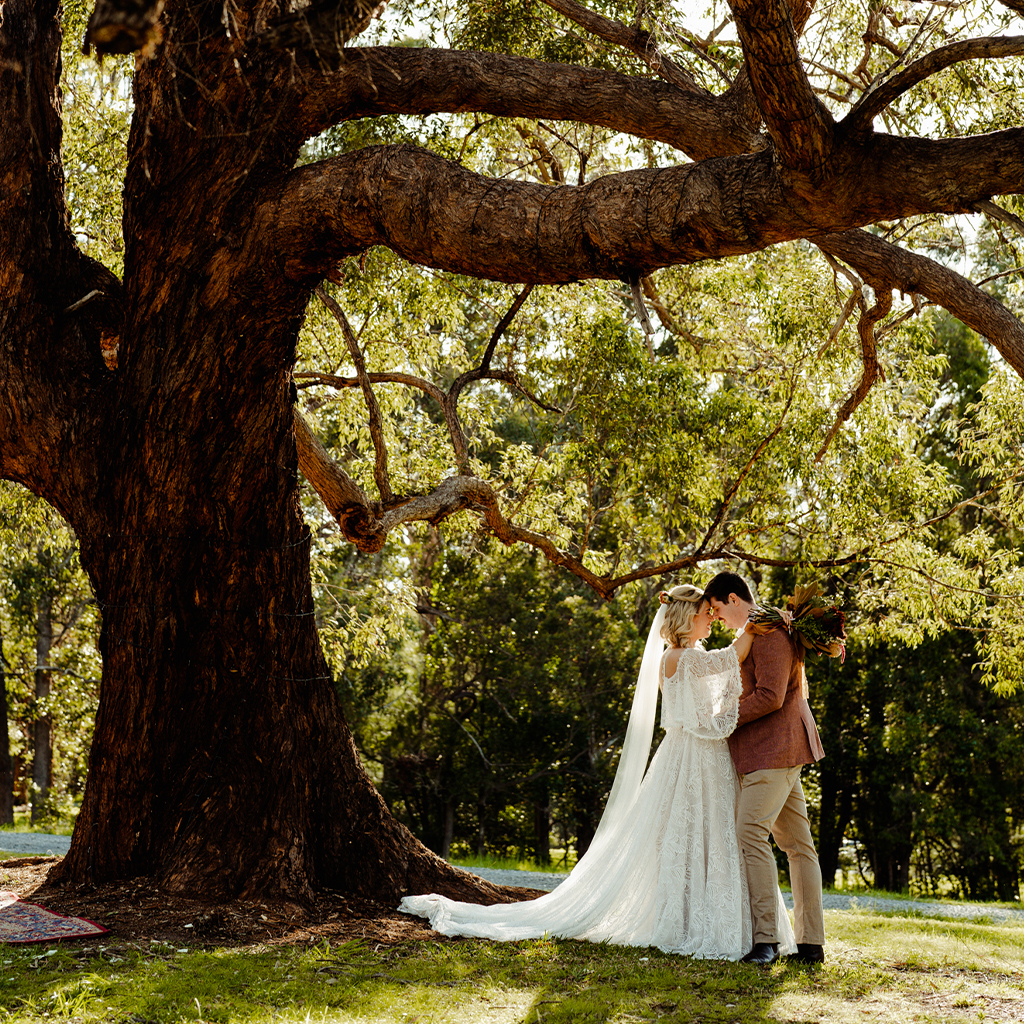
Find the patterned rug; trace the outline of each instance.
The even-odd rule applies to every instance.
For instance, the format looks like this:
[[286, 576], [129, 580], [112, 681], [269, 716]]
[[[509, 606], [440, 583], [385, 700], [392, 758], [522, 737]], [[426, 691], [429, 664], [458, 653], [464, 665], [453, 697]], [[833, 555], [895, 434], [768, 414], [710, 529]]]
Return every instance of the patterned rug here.
[[0, 891], [0, 942], [15, 944], [39, 943], [67, 939], [87, 938], [103, 934], [108, 930], [86, 919], [62, 916], [37, 905], [21, 901], [13, 891]]

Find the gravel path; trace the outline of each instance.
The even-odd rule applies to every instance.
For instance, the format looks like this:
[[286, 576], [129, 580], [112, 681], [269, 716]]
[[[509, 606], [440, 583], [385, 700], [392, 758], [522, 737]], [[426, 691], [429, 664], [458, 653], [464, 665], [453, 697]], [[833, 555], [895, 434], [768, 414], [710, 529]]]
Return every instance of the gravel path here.
[[[888, 912], [912, 911], [927, 916], [970, 919], [986, 918], [998, 923], [1013, 923], [1024, 924], [1024, 910], [1000, 908], [974, 904], [940, 903], [886, 899], [867, 896], [846, 896], [826, 893], [824, 900], [826, 909], [854, 910]], [[63, 855], [69, 849], [70, 837], [50, 834], [0, 831], [0, 850], [12, 853], [46, 855]], [[520, 886], [551, 891], [567, 876], [559, 874], [478, 868], [472, 872], [496, 884]], [[785, 897], [788, 906], [792, 909], [792, 896], [786, 892]]]
[[[1024, 909], [1008, 909], [975, 904], [947, 903], [886, 899], [869, 896], [848, 896], [827, 893], [824, 897], [825, 909], [855, 910], [885, 912], [912, 912], [927, 916], [969, 919], [986, 918], [996, 923], [1014, 923], [1024, 925]], [[496, 884], [520, 886], [551, 891], [564, 879], [566, 875], [479, 868], [472, 869], [474, 873]], [[792, 910], [793, 902], [791, 894], [783, 893], [787, 906]]]
[[70, 845], [70, 836], [0, 830], [0, 850], [9, 853], [61, 856], [68, 852]]

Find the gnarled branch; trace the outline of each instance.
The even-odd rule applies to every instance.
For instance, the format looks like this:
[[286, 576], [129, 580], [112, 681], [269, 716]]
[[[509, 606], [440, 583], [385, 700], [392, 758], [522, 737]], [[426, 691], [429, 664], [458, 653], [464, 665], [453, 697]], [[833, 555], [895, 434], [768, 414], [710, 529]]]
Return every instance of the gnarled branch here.
[[868, 309], [861, 297], [862, 313], [858, 322], [858, 331], [861, 342], [863, 370], [862, 377], [857, 387], [841, 408], [822, 446], [816, 454], [816, 462], [821, 460], [832, 440], [842, 425], [853, 413], [865, 398], [877, 380], [885, 378], [877, 357], [877, 341], [874, 326], [892, 311], [892, 291], [883, 287], [880, 291], [876, 291], [875, 304]]
[[909, 252], [865, 231], [851, 231], [814, 237], [809, 239], [821, 249], [856, 269], [866, 280], [878, 283], [878, 287], [901, 291], [905, 294], [919, 294], [945, 309], [988, 340], [1020, 376], [1024, 377], [1024, 327], [1002, 303], [961, 275], [929, 258]]
[[462, 475], [444, 478], [431, 493], [403, 498], [394, 507], [384, 510], [379, 503], [370, 502], [362, 490], [329, 455], [312, 432], [297, 410], [294, 414], [295, 434], [300, 468], [338, 523], [343, 535], [361, 551], [376, 552], [382, 548], [390, 531], [405, 523], [425, 521], [436, 525], [460, 511], [468, 510], [480, 513], [491, 532], [505, 544], [526, 543], [539, 549], [552, 563], [565, 567], [605, 597], [610, 597], [618, 583], [599, 577], [573, 556], [559, 550], [549, 538], [513, 524], [503, 516], [498, 498], [490, 484], [478, 478]]
[[333, 72], [316, 76], [307, 84], [295, 116], [310, 137], [341, 121], [385, 114], [418, 114], [471, 111], [498, 116], [581, 122], [664, 143], [696, 159], [761, 150], [767, 144], [734, 100], [682, 89], [668, 82], [598, 69], [556, 64], [506, 54], [395, 47], [356, 47], [346, 50], [346, 60]]
[[[586, 278], [623, 279], [664, 266], [758, 251], [777, 242], [852, 228], [884, 218], [936, 212], [959, 212], [997, 192], [1017, 193], [1024, 189], [1024, 129], [1012, 129], [980, 137], [937, 141], [883, 137], [848, 154], [851, 164], [823, 189], [809, 191], [784, 182], [768, 153], [722, 158], [684, 166], [609, 174], [580, 187], [553, 188], [533, 183], [489, 178], [410, 146], [372, 147], [296, 169], [262, 206], [257, 219], [286, 274], [294, 280], [324, 277], [339, 259], [381, 243], [411, 262], [505, 282], [565, 283]], [[950, 180], [944, 168], [972, 163], [971, 185]], [[311, 240], [308, 224], [318, 222], [320, 229]]]
[[331, 457], [299, 412], [295, 409], [293, 416], [295, 439], [299, 465], [303, 474], [320, 496], [332, 517], [338, 522], [341, 532], [361, 550], [373, 552], [381, 549], [385, 539], [376, 525], [382, 510], [380, 504], [371, 502], [360, 486]]

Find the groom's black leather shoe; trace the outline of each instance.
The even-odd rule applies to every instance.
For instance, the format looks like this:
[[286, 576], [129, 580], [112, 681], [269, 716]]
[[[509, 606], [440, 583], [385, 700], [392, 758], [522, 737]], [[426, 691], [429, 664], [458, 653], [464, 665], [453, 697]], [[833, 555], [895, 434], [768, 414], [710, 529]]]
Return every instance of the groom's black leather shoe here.
[[819, 945], [799, 943], [797, 947], [797, 952], [786, 957], [787, 962], [807, 964], [819, 964], [824, 962], [824, 953], [823, 946]]
[[741, 962], [767, 966], [776, 962], [779, 958], [778, 945], [775, 943], [769, 943], [759, 942], [754, 944], [753, 948], [747, 955], [743, 957]]

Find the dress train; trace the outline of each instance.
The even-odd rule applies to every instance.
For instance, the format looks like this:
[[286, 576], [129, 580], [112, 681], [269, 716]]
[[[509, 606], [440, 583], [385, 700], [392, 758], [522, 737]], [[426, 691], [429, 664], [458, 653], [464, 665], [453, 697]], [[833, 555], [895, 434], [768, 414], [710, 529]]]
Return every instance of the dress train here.
[[[663, 679], [662, 723], [667, 731], [638, 788], [623, 793], [618, 778], [593, 844], [558, 888], [535, 900], [483, 907], [433, 894], [404, 897], [398, 909], [427, 919], [439, 933], [509, 941], [550, 936], [659, 949], [700, 958], [739, 959], [752, 948], [752, 923], [746, 877], [734, 827], [738, 782], [725, 738], [735, 727], [740, 686], [738, 661], [732, 649], [708, 652], [698, 647], [683, 650], [674, 674]], [[796, 950], [790, 921], [780, 891], [778, 920], [782, 953]]]

